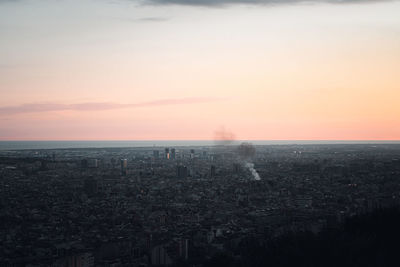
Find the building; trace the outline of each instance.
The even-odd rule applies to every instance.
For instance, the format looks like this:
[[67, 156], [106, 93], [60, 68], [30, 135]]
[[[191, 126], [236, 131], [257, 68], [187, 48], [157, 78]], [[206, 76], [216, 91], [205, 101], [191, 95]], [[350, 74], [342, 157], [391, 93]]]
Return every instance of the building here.
[[176, 159], [176, 152], [175, 148], [172, 148], [171, 151], [171, 156], [170, 154], [171, 158], [172, 159]]
[[165, 148], [165, 159], [170, 159], [170, 157], [169, 148]]
[[89, 168], [97, 168], [98, 166], [98, 159], [89, 159], [87, 163]]
[[87, 167], [88, 169], [88, 160], [86, 159], [82, 159], [81, 162], [81, 167], [86, 169]]
[[90, 197], [97, 193], [98, 187], [97, 180], [96, 180], [92, 177], [87, 177], [84, 181], [84, 191], [86, 195]]
[[127, 171], [128, 163], [127, 159], [122, 159], [120, 160], [121, 170], [121, 175], [125, 175], [123, 176], [127, 175]]
[[186, 178], [188, 174], [188, 170], [187, 167], [182, 165], [178, 165], [177, 168], [177, 177], [180, 178]]
[[151, 250], [151, 264], [153, 265], [160, 266], [162, 265], [167, 266], [172, 265], [173, 262], [172, 261], [166, 250], [163, 246], [160, 245], [155, 247]]
[[210, 177], [215, 177], [216, 173], [216, 166], [215, 165], [211, 165], [210, 172]]
[[240, 164], [238, 163], [234, 163], [233, 166], [233, 173], [237, 174], [241, 172], [242, 169]]
[[189, 248], [189, 240], [184, 238], [180, 238], [178, 241], [178, 253], [179, 257], [185, 259], [183, 260], [188, 260], [189, 256], [189, 252], [188, 254]]

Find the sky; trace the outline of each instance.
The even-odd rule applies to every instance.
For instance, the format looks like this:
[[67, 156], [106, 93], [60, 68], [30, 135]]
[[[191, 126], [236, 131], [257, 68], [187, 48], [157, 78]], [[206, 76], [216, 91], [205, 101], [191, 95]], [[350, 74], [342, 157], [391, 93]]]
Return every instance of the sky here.
[[347, 0], [213, 0], [0, 0], [0, 140], [211, 140], [222, 127], [240, 140], [400, 140], [400, 1]]

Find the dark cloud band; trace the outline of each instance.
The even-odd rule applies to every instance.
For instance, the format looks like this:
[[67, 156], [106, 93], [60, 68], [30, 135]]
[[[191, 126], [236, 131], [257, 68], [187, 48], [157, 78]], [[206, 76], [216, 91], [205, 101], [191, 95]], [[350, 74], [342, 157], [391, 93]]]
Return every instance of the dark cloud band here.
[[143, 3], [148, 3], [160, 5], [167, 5], [171, 4], [180, 5], [205, 6], [220, 6], [237, 4], [268, 5], [290, 4], [301, 3], [330, 3], [335, 4], [360, 3], [377, 2], [381, 2], [386, 0], [142, 0]]
[[[293, 4], [300, 3], [328, 3], [337, 4], [364, 3], [368, 3], [388, 1], [400, 1], [398, 0], [129, 0], [133, 2], [138, 2], [145, 5], [147, 4], [162, 5], [176, 5], [199, 6], [224, 6], [238, 4], [265, 5]], [[0, 3], [5, 3], [22, 2], [22, 0], [0, 0]], [[126, 1], [122, 0], [120, 1]]]

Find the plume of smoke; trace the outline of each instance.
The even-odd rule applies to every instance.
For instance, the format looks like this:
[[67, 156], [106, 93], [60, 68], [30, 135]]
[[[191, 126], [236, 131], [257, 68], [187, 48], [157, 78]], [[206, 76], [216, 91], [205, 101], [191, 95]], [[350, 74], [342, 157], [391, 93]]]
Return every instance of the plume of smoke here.
[[238, 153], [240, 157], [240, 158], [246, 161], [250, 161], [254, 158], [255, 154], [256, 151], [254, 147], [251, 143], [247, 142], [244, 142], [240, 144], [238, 148]]
[[253, 164], [252, 161], [255, 155], [256, 151], [255, 147], [250, 143], [248, 142], [244, 142], [239, 145], [239, 146], [237, 150], [239, 156], [242, 161], [244, 161], [244, 166], [249, 169], [252, 175], [255, 180], [261, 180], [261, 179], [258, 173], [255, 169]]
[[253, 163], [246, 162], [245, 165], [250, 171], [256, 181], [262, 180], [261, 179], [257, 171], [255, 170], [254, 165]]
[[214, 147], [213, 149], [215, 153], [221, 155], [226, 158], [227, 156], [228, 158], [232, 155], [228, 155], [231, 154], [235, 154], [234, 152], [232, 153], [233, 145], [235, 139], [235, 135], [230, 131], [221, 126], [221, 127], [217, 129], [214, 133]]
[[214, 140], [216, 145], [219, 146], [225, 146], [229, 145], [233, 143], [235, 139], [235, 135], [230, 131], [226, 129], [223, 126], [214, 132]]

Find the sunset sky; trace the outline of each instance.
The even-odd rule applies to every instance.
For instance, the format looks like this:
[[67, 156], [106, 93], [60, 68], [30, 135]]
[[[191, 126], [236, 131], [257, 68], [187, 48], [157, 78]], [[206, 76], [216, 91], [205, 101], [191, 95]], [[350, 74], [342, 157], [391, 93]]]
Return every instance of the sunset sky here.
[[0, 140], [194, 140], [213, 139], [215, 131], [223, 127], [233, 133], [237, 139], [264, 140], [400, 140], [400, 1], [346, 0], [317, 0], [304, 2], [295, 0], [87, 0], [0, 0]]

